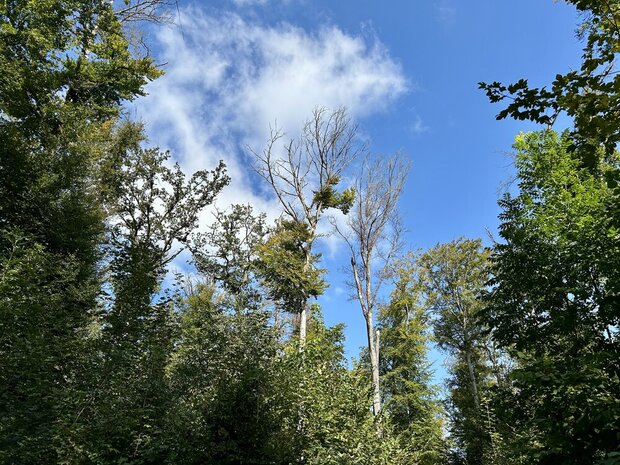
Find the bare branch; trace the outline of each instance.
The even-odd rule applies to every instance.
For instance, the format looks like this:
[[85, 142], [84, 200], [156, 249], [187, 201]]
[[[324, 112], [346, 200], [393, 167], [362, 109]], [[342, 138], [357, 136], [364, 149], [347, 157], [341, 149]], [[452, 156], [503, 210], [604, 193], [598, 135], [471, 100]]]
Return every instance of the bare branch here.
[[[381, 408], [379, 382], [379, 349], [373, 325], [373, 314], [377, 305], [377, 297], [386, 276], [385, 271], [400, 248], [402, 227], [397, 208], [398, 201], [403, 190], [410, 164], [402, 155], [397, 154], [386, 159], [381, 157], [366, 158], [361, 168], [359, 177], [355, 180], [356, 198], [353, 210], [346, 220], [350, 231], [345, 232], [333, 221], [334, 229], [347, 243], [351, 252], [351, 270], [355, 291], [366, 323], [369, 353], [371, 362], [372, 385], [374, 394], [373, 403], [373, 412], [378, 415]], [[378, 271], [374, 273], [375, 265]]]
[[115, 9], [118, 18], [124, 23], [133, 22], [139, 22], [144, 21], [158, 23], [167, 23], [171, 22], [173, 17], [172, 10], [173, 7], [178, 10], [178, 2], [175, 0], [131, 0], [128, 2], [123, 1], [121, 7]]
[[[344, 202], [343, 197], [336, 190], [343, 172], [357, 155], [363, 151], [364, 147], [355, 143], [356, 126], [352, 125], [344, 109], [339, 109], [330, 113], [325, 107], [316, 107], [312, 116], [305, 124], [300, 137], [282, 144], [283, 133], [272, 128], [266, 148], [260, 154], [252, 150], [256, 161], [255, 170], [269, 185], [283, 210], [283, 215], [297, 223], [305, 225], [309, 233], [303, 244], [299, 246], [305, 257], [303, 273], [313, 271], [313, 245], [318, 236], [317, 230], [325, 209], [332, 208], [345, 210], [349, 208], [350, 200]], [[308, 306], [307, 300], [301, 303], [300, 308], [292, 310], [300, 314], [300, 346], [303, 347], [305, 315]]]

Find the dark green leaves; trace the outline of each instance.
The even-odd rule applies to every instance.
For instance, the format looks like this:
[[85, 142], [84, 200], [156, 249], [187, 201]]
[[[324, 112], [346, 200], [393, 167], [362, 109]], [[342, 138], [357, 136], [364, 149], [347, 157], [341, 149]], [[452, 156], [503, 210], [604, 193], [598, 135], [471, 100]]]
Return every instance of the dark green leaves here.
[[574, 126], [571, 137], [586, 166], [595, 167], [598, 161], [592, 158], [593, 151], [602, 146], [607, 156], [612, 156], [619, 141], [620, 76], [615, 69], [615, 61], [620, 49], [620, 30], [617, 26], [620, 19], [620, 10], [615, 2], [595, 0], [583, 1], [571, 0], [577, 9], [584, 13], [585, 20], [581, 27], [580, 35], [586, 38], [580, 70], [557, 75], [549, 90], [545, 87], [540, 88], [530, 87], [526, 78], [508, 86], [495, 82], [489, 84], [480, 82], [479, 87], [485, 91], [490, 101], [494, 103], [509, 99], [509, 104], [496, 115], [498, 119], [510, 117], [520, 120], [527, 120], [551, 126], [560, 112], [566, 112], [573, 120]]

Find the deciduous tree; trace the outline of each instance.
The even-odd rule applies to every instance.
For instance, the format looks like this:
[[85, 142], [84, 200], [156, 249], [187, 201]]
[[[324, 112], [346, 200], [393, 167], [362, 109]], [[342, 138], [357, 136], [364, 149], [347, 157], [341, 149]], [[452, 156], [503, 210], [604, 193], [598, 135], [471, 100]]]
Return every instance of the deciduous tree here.
[[[313, 248], [318, 235], [318, 227], [325, 210], [332, 208], [348, 211], [353, 199], [353, 192], [349, 190], [338, 192], [337, 188], [344, 170], [363, 149], [357, 142], [357, 130], [343, 108], [332, 112], [320, 107], [315, 109], [312, 117], [305, 125], [299, 139], [288, 141], [281, 149], [279, 145], [284, 136], [279, 130], [273, 130], [266, 149], [261, 153], [256, 153], [256, 171], [269, 185], [283, 209], [283, 220], [281, 228], [298, 231], [296, 239], [301, 255], [300, 269], [296, 270], [289, 266], [289, 271], [306, 281], [315, 282], [317, 270], [313, 267], [314, 256]], [[309, 300], [320, 288], [313, 284], [308, 287], [301, 285], [295, 285], [297, 295], [291, 299], [290, 293], [284, 302], [287, 306], [286, 310], [299, 315], [299, 329], [300, 347], [302, 347], [306, 336]], [[305, 274], [309, 275], [307, 279], [301, 277]]]
[[620, 429], [618, 343], [618, 295], [615, 287], [618, 277], [619, 240], [614, 218], [608, 215], [615, 202], [614, 193], [606, 181], [606, 170], [618, 170], [618, 155], [595, 171], [583, 166], [580, 154], [571, 149], [572, 137], [548, 131], [518, 135], [515, 143], [517, 175], [520, 190], [514, 195], [506, 194], [500, 202], [503, 209], [500, 231], [504, 242], [496, 244], [493, 258], [493, 289], [486, 314], [488, 324], [494, 328], [494, 338], [519, 360], [514, 374], [514, 396], [505, 408], [520, 437], [517, 453], [524, 454], [528, 463], [616, 463], [618, 450], [617, 433]]
[[337, 232], [346, 242], [350, 250], [351, 275], [353, 292], [360, 305], [365, 320], [370, 361], [373, 392], [373, 410], [376, 416], [380, 413], [381, 407], [379, 365], [379, 333], [375, 331], [374, 322], [378, 295], [385, 277], [384, 273], [386, 267], [394, 257], [400, 246], [401, 226], [397, 209], [398, 201], [404, 187], [409, 165], [402, 156], [397, 155], [386, 159], [381, 157], [365, 159], [354, 185], [355, 199], [352, 209], [347, 218], [347, 228], [340, 227], [336, 221], [333, 222]]
[[481, 323], [480, 315], [484, 307], [482, 295], [490, 278], [489, 249], [483, 248], [480, 240], [461, 239], [438, 245], [419, 256], [417, 262], [420, 286], [425, 295], [425, 304], [433, 314], [434, 337], [439, 347], [448, 353], [452, 358], [448, 383], [450, 394], [448, 404], [451, 421], [451, 431], [458, 448], [457, 455], [462, 455], [467, 464], [498, 463], [498, 458], [494, 456], [494, 437], [489, 427], [489, 413], [486, 408], [494, 347], [490, 344], [487, 330]]

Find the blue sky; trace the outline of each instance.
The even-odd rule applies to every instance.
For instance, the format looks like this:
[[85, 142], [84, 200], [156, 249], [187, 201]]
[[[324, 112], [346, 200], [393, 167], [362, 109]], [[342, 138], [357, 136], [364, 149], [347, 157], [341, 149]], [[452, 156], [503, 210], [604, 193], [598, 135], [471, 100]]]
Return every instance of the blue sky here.
[[[497, 199], [512, 174], [510, 151], [513, 138], [521, 130], [535, 129], [527, 123], [494, 120], [499, 107], [491, 105], [476, 85], [480, 81], [511, 82], [525, 76], [533, 84], [548, 84], [556, 74], [578, 66], [581, 47], [574, 34], [579, 21], [572, 6], [550, 0], [391, 0], [382, 2], [367, 0], [232, 0], [180, 2], [179, 24], [156, 28], [151, 36], [152, 52], [167, 74], [149, 86], [150, 95], [133, 105], [134, 116], [146, 121], [150, 142], [170, 150], [188, 172], [213, 167], [220, 158], [226, 160], [233, 183], [218, 199], [220, 207], [243, 201], [275, 217], [279, 209], [249, 168], [251, 160], [247, 147], [259, 150], [267, 139], [269, 125], [275, 121], [293, 137], [316, 105], [348, 108], [374, 152], [388, 154], [399, 150], [410, 156], [413, 166], [399, 207], [408, 231], [405, 240], [409, 248], [426, 248], [461, 236], [485, 238], [497, 229]], [[346, 250], [335, 239], [323, 241], [324, 265], [329, 271], [330, 288], [321, 300], [327, 323], [345, 322], [348, 354], [353, 357], [365, 342], [363, 318], [355, 302], [348, 302], [339, 271], [346, 259]], [[209, 223], [209, 213], [204, 213], [203, 223]]]

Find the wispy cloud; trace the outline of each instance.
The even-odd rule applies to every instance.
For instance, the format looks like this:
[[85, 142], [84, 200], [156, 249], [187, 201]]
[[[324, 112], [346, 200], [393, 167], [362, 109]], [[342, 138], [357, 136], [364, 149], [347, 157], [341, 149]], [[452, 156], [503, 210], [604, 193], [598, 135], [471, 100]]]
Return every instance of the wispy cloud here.
[[271, 26], [245, 20], [237, 14], [209, 15], [198, 8], [181, 10], [181, 24], [177, 27], [161, 29], [158, 34], [158, 60], [166, 63], [166, 74], [148, 88], [151, 95], [136, 103], [137, 114], [146, 122], [151, 143], [172, 149], [174, 156], [188, 172], [212, 167], [222, 158], [227, 165], [233, 183], [218, 197], [218, 205], [225, 206], [234, 203], [250, 203], [258, 210], [276, 215], [279, 209], [267, 191], [259, 189], [253, 184], [252, 159], [246, 148], [260, 150], [267, 140], [270, 126], [275, 122], [293, 137], [317, 104], [332, 108], [346, 106], [355, 119], [383, 110], [407, 90], [407, 82], [400, 67], [380, 41], [347, 34], [337, 27], [326, 27], [310, 32], [290, 24]]
[[268, 0], [232, 0], [233, 3], [238, 6], [259, 5], [264, 5], [270, 1]]
[[456, 22], [457, 16], [457, 8], [445, 1], [443, 1], [436, 5], [436, 13], [437, 19], [441, 25], [446, 26], [452, 26]]
[[419, 115], [416, 115], [410, 127], [411, 131], [415, 134], [420, 134], [428, 132], [431, 128], [425, 124], [422, 119]]

